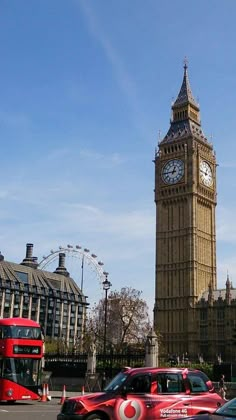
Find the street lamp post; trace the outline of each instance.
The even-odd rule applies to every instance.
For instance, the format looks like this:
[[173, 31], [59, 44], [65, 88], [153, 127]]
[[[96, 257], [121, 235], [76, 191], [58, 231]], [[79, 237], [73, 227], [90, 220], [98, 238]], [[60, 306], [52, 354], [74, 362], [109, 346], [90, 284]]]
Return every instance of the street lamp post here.
[[103, 289], [105, 292], [105, 303], [104, 320], [104, 346], [103, 344], [104, 361], [106, 358], [106, 345], [107, 327], [107, 310], [108, 296], [108, 292], [110, 288], [112, 285], [110, 281], [108, 281], [108, 277], [107, 279], [109, 273], [105, 272], [104, 271], [105, 279], [103, 282]]

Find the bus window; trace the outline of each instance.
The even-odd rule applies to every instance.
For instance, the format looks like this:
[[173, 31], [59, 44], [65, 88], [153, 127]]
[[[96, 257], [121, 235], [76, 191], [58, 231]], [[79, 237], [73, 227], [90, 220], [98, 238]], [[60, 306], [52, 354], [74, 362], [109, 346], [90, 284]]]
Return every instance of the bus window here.
[[10, 358], [8, 359], [3, 360], [3, 377], [7, 379], [12, 379], [10, 380], [16, 381], [16, 373], [15, 371], [14, 360]]
[[41, 329], [36, 327], [32, 327], [16, 326], [12, 326], [14, 327], [9, 327], [11, 328], [11, 332], [12, 338], [18, 338], [23, 339], [21, 338], [30, 339], [34, 339], [39, 340], [37, 339], [42, 339]]
[[16, 359], [11, 358], [3, 360], [3, 373], [2, 378], [9, 379], [19, 384], [24, 385], [38, 385], [40, 382], [40, 378], [39, 374], [41, 365], [39, 360], [35, 359]]
[[11, 338], [12, 336], [11, 331], [11, 327], [7, 326], [3, 326], [2, 329], [2, 338]]

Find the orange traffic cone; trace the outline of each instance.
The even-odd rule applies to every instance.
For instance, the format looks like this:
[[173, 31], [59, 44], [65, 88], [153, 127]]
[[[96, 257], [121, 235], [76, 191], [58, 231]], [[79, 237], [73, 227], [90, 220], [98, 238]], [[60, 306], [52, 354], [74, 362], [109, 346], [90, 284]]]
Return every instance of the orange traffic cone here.
[[66, 388], [64, 384], [61, 398], [59, 405], [60, 403], [62, 405], [64, 402], [66, 398]]
[[84, 389], [85, 391], [84, 386], [82, 386], [81, 393], [81, 395], [84, 395]]
[[43, 402], [47, 402], [46, 389], [46, 385], [44, 382], [43, 387], [43, 391], [42, 396], [40, 401]]
[[51, 401], [51, 397], [49, 393], [49, 386], [50, 385], [46, 384], [46, 395], [47, 401]]

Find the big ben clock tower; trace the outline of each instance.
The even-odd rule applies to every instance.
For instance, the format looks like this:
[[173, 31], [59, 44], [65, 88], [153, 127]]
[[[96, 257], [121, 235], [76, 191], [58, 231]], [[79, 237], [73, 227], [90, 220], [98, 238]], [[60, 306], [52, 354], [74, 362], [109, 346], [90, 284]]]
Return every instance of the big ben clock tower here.
[[183, 81], [178, 96], [172, 106], [172, 116], [169, 130], [166, 135], [159, 143], [155, 158], [155, 191], [156, 213], [156, 271], [154, 319], [155, 329], [161, 333], [162, 353], [176, 354], [181, 355], [187, 352], [190, 357], [199, 353], [197, 346], [196, 334], [195, 313], [194, 309], [197, 301], [203, 292], [209, 288], [216, 289], [216, 244], [215, 221], [216, 193], [216, 161], [213, 148], [203, 133], [200, 120], [200, 109], [192, 94], [188, 77], [187, 66], [185, 62]]

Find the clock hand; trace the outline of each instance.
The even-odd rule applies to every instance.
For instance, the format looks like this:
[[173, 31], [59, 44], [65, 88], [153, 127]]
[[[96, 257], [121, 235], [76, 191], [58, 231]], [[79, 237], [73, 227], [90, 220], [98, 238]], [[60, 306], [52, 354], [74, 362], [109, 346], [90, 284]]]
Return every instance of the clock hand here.
[[173, 174], [177, 171], [176, 170], [174, 167], [173, 170], [167, 171], [168, 172], [164, 171], [163, 174], [167, 175], [168, 174]]

